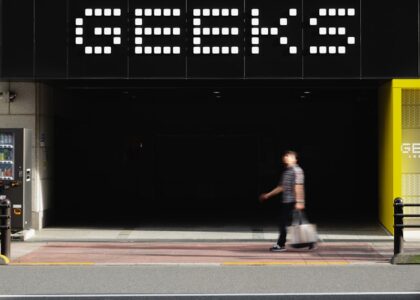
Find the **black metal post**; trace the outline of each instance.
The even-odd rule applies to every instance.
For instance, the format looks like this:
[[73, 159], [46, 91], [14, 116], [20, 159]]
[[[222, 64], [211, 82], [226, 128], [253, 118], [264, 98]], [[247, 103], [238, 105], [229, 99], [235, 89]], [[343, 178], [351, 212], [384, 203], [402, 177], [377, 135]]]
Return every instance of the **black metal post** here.
[[403, 222], [403, 203], [401, 198], [396, 198], [394, 201], [394, 255], [401, 253], [402, 246], [403, 240], [403, 226], [402, 228]]
[[5, 196], [0, 196], [0, 219], [1, 241], [1, 254], [7, 257], [8, 258], [10, 258], [11, 250], [11, 204], [10, 200], [6, 199]]

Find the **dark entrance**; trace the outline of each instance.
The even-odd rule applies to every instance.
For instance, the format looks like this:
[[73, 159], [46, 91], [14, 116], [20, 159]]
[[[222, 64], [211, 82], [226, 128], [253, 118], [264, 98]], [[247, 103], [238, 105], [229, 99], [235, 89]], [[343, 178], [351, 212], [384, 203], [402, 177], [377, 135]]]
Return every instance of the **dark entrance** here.
[[56, 101], [56, 183], [53, 225], [140, 226], [212, 226], [243, 225], [260, 226], [276, 223], [279, 198], [262, 205], [258, 201], [258, 195], [276, 185], [282, 170], [281, 157], [283, 151], [294, 148], [300, 155], [300, 163], [306, 174], [307, 211], [312, 221], [322, 224], [338, 220], [357, 223], [362, 221], [377, 222], [377, 98], [375, 89], [340, 89], [332, 91], [324, 89], [246, 88], [172, 88], [165, 89], [64, 89], [62, 101]]

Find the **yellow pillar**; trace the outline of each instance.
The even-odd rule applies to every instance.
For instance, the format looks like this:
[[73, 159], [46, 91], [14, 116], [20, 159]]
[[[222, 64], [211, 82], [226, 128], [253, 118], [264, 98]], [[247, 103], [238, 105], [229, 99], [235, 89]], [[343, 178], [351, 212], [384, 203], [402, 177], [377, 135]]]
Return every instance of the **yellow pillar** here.
[[393, 234], [393, 200], [397, 197], [402, 197], [402, 152], [401, 148], [402, 142], [402, 100], [403, 90], [420, 90], [420, 80], [416, 79], [412, 80], [393, 80], [380, 88], [379, 95], [379, 219], [386, 229]]

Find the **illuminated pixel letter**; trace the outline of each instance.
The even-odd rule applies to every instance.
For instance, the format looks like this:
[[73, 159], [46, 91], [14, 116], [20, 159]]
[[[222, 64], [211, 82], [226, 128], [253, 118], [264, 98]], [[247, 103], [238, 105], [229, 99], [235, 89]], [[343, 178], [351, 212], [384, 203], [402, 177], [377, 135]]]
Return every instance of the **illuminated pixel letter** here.
[[139, 9], [135, 9], [135, 43], [134, 52], [138, 55], [151, 55], [149, 54], [160, 55], [174, 54], [178, 55], [181, 54], [181, 46], [157, 45], [152, 46], [150, 45], [145, 45], [144, 40], [150, 37], [155, 37], [163, 36], [167, 37], [172, 36], [181, 36], [181, 27], [144, 27], [144, 19], [148, 17], [181, 17], [181, 10], [177, 8], [173, 9], [167, 8], [141, 8]]
[[211, 54], [216, 55], [239, 54], [239, 46], [232, 46], [212, 45], [214, 46], [205, 45], [202, 41], [203, 37], [207, 37], [212, 36], [212, 37], [221, 36], [223, 37], [236, 36], [240, 35], [239, 27], [202, 27], [202, 19], [208, 17], [239, 17], [239, 9], [235, 8], [230, 9], [228, 8], [214, 8], [212, 9], [207, 8], [203, 9], [193, 9], [193, 54], [198, 55], [202, 54], [206, 55]]
[[289, 19], [297, 16], [297, 9], [293, 8], [289, 9], [289, 17], [287, 18], [279, 18], [279, 27], [260, 27], [260, 10], [254, 7], [251, 11], [251, 43], [252, 45], [251, 52], [254, 56], [260, 53], [260, 38], [262, 37], [275, 36], [278, 40], [280, 44], [285, 46], [289, 48], [289, 54], [297, 54], [297, 47], [294, 45], [290, 45], [289, 42], [288, 37], [280, 34], [280, 28], [283, 27], [288, 26]]
[[[95, 46], [87, 44], [84, 37], [85, 32], [84, 23], [85, 18], [94, 17], [121, 17], [121, 9], [117, 8], [112, 9], [108, 8], [103, 9], [101, 8], [86, 8], [84, 14], [84, 18], [75, 18], [75, 45], [84, 45], [84, 53], [89, 55], [93, 54], [98, 55], [106, 54], [107, 55], [112, 53], [112, 47], [111, 45], [105, 46]], [[121, 27], [94, 27], [94, 36], [109, 36], [112, 40], [112, 45], [119, 45], [121, 44]]]
[[327, 55], [341, 55], [346, 54], [348, 45], [356, 45], [356, 38], [353, 36], [347, 36], [347, 27], [323, 27], [318, 24], [319, 18], [332, 17], [336, 18], [339, 17], [356, 17], [356, 10], [353, 8], [320, 8], [318, 12], [318, 18], [309, 18], [309, 26], [318, 26], [318, 34], [321, 36], [335, 36], [342, 37], [342, 42], [338, 45], [320, 45], [322, 46], [311, 45], [309, 48], [309, 53], [314, 55], [316, 54]]

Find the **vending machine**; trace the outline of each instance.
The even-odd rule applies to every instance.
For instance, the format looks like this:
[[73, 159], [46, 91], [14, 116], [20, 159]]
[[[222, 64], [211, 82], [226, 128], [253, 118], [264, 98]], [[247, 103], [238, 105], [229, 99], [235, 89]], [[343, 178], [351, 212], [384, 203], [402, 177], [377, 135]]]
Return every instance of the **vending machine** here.
[[32, 130], [22, 128], [20, 129], [0, 129], [0, 193], [6, 195], [12, 204], [12, 217], [11, 221], [13, 233], [31, 228], [32, 200], [32, 162], [31, 157], [32, 139]]

